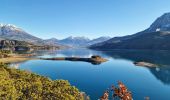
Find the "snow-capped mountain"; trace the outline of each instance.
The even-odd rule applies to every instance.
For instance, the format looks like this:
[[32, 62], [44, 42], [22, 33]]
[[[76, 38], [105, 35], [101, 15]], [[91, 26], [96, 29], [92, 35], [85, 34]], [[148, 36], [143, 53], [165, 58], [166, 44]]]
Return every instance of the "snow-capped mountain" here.
[[91, 40], [89, 38], [85, 37], [75, 37], [71, 36], [69, 37], [59, 41], [60, 44], [69, 45], [67, 46], [76, 47], [83, 47]]
[[22, 29], [14, 25], [8, 24], [0, 24], [0, 40], [13, 40], [24, 41], [29, 43], [33, 43], [33, 44], [41, 46], [45, 45], [58, 46], [62, 46], [57, 44], [55, 39], [45, 40], [42, 39], [34, 36], [28, 33]]
[[0, 24], [0, 28], [1, 32], [0, 30], [0, 35], [6, 35], [11, 33], [9, 32], [18, 31], [23, 31], [23, 30], [19, 28], [14, 25], [10, 24]]
[[150, 26], [150, 27], [145, 30], [132, 35], [129, 35], [121, 37], [115, 37], [107, 41], [100, 43], [95, 44], [90, 46], [90, 48], [95, 49], [151, 49], [166, 50], [170, 50], [170, 43], [169, 45], [170, 39], [170, 13], [165, 13], [160, 17], [155, 20]]
[[4, 40], [5, 39], [10, 40], [14, 40], [23, 41], [31, 43], [38, 45], [47, 45], [64, 46], [77, 47], [85, 47], [91, 45], [95, 43], [97, 43], [102, 42], [107, 40], [105, 39], [109, 39], [109, 37], [102, 37], [92, 40], [88, 39], [90, 38], [85, 37], [81, 36], [83, 37], [75, 37], [71, 36], [67, 38], [60, 40], [59, 40], [55, 38], [48, 39], [44, 40], [40, 38], [34, 36], [28, 33], [22, 29], [14, 25], [8, 24], [0, 24], [0, 40]]
[[152, 25], [147, 29], [147, 32], [162, 31], [170, 31], [170, 13], [166, 13], [164, 14], [155, 20], [154, 23], [150, 24]]
[[31, 35], [20, 28], [16, 27], [15, 25], [7, 24], [0, 24], [0, 37], [4, 39], [15, 40], [23, 41], [35, 43], [36, 42], [42, 41], [43, 40], [39, 38]]
[[91, 45], [97, 43], [103, 42], [110, 39], [110, 37], [107, 37], [105, 36], [94, 39], [92, 39], [92, 40], [88, 38], [83, 36], [79, 37], [75, 37], [72, 36], [68, 37], [64, 39], [60, 40], [52, 39], [49, 40], [57, 42], [59, 44], [68, 45], [66, 46], [75, 47], [86, 47]]

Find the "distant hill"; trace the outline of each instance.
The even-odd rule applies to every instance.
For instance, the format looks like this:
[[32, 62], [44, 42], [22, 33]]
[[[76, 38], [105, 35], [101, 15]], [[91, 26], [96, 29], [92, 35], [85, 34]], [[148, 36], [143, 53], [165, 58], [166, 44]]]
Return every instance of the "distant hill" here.
[[170, 38], [170, 13], [166, 13], [154, 21], [149, 28], [143, 31], [139, 32], [135, 34], [122, 37], [115, 37], [107, 41], [100, 43], [95, 44], [90, 46], [91, 49], [153, 49], [170, 50], [170, 44], [169, 46]]
[[53, 44], [57, 43], [56, 44], [60, 43], [59, 42], [59, 40], [55, 38], [49, 38], [51, 39], [47, 39], [43, 41]]
[[70, 37], [60, 40], [59, 43], [62, 44], [67, 45], [73, 47], [82, 47], [86, 45], [84, 44], [86, 44], [91, 40], [89, 38], [85, 37], [74, 37], [70, 36]]
[[53, 38], [45, 40], [46, 42], [50, 43], [54, 43], [60, 45], [66, 45], [72, 47], [86, 47], [91, 45], [97, 43], [103, 42], [110, 39], [110, 37], [105, 37], [105, 36], [94, 39], [92, 39], [92, 40], [86, 37], [81, 36], [83, 37], [75, 37], [71, 36], [64, 39], [60, 40], [59, 40], [55, 38]]
[[0, 40], [0, 49], [6, 50], [19, 51], [25, 51], [34, 50], [38, 50], [40, 49], [43, 50], [41, 49], [45, 50], [58, 49], [60, 48], [58, 46], [54, 46], [44, 45], [42, 46], [33, 44], [28, 42], [15, 40]]
[[62, 44], [60, 44], [58, 39], [54, 38], [50, 38], [52, 39], [47, 39], [42, 41], [49, 45], [59, 46], [61, 48], [68, 48], [69, 46]]
[[12, 40], [0, 40], [0, 49], [7, 50], [18, 51], [22, 50], [20, 51], [27, 51], [33, 49], [34, 46], [36, 46], [30, 43], [28, 43], [24, 41]]

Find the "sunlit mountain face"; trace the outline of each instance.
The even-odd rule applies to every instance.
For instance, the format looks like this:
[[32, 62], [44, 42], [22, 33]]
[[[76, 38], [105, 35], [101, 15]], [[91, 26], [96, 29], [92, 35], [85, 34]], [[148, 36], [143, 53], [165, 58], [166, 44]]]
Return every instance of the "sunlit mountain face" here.
[[5, 39], [16, 40], [24, 41], [29, 42], [36, 42], [41, 41], [41, 39], [37, 37], [33, 36], [26, 32], [22, 29], [14, 25], [10, 24], [0, 24], [0, 37]]
[[160, 17], [155, 20], [150, 26], [150, 27], [142, 31], [135, 34], [125, 36], [121, 37], [115, 37], [107, 41], [100, 43], [95, 44], [91, 46], [90, 47], [90, 48], [95, 49], [140, 49], [147, 50], [145, 49], [162, 50], [170, 50], [170, 44], [169, 46], [170, 38], [170, 13], [165, 13]]

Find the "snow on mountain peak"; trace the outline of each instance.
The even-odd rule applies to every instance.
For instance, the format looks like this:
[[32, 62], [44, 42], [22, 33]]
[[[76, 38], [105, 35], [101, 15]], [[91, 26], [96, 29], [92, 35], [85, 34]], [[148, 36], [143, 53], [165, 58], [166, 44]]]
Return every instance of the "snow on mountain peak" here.
[[91, 40], [89, 38], [82, 36], [72, 37], [74, 36], [68, 36], [70, 37], [66, 38], [67, 39], [75, 40], [80, 39], [87, 40]]
[[23, 31], [21, 28], [19, 28], [16, 26], [12, 24], [2, 24], [1, 22], [0, 27], [1, 30], [2, 28], [9, 31], [10, 30]]
[[170, 31], [170, 13], [166, 13], [156, 19], [151, 25], [148, 30], [150, 31], [148, 32], [152, 32], [158, 30], [156, 29], [160, 29], [160, 31]]

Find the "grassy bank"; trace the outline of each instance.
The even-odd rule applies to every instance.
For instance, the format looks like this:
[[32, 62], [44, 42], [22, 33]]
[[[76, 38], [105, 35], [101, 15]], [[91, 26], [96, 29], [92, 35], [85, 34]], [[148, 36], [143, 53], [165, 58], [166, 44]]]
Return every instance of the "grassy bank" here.
[[10, 55], [9, 57], [4, 58], [0, 58], [0, 62], [6, 63], [10, 63], [21, 62], [28, 60], [34, 59], [36, 58], [32, 58], [26, 55], [12, 54], [14, 55]]
[[7, 63], [21, 62], [24, 61], [32, 59], [27, 56], [29, 55], [21, 55], [12, 53], [12, 51], [8, 50], [0, 50], [0, 62]]
[[45, 77], [40, 76], [32, 73], [31, 72], [23, 71], [16, 69], [8, 68], [5, 64], [1, 63], [0, 64], [0, 96], [1, 100], [16, 100], [20, 99], [25, 100], [29, 99], [30, 100], [70, 100], [83, 100], [83, 97], [78, 89], [73, 86], [70, 85], [68, 81], [62, 80], [57, 80], [53, 81]]

